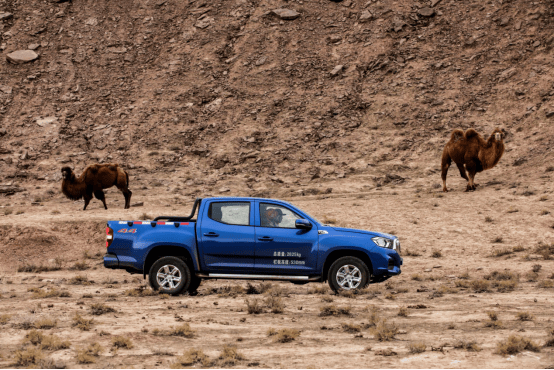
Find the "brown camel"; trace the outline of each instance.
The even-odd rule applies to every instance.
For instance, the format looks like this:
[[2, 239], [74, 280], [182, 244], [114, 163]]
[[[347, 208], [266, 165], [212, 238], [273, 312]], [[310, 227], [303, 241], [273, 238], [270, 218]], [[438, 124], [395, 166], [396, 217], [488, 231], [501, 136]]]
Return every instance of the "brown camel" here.
[[85, 210], [93, 196], [102, 201], [105, 208], [107, 210], [105, 196], [103, 189], [109, 188], [115, 185], [123, 194], [125, 198], [125, 209], [130, 208], [130, 201], [132, 193], [128, 188], [129, 182], [129, 177], [126, 171], [125, 171], [116, 164], [94, 164], [86, 167], [81, 176], [77, 178], [70, 167], [64, 167], [61, 169], [62, 173], [62, 191], [64, 195], [73, 200], [78, 200], [84, 197], [85, 203], [83, 210]]
[[468, 181], [466, 191], [475, 190], [477, 184], [474, 183], [475, 173], [492, 168], [498, 163], [504, 152], [504, 145], [503, 140], [506, 133], [497, 127], [486, 141], [474, 129], [470, 128], [465, 133], [460, 129], [455, 129], [451, 134], [450, 140], [445, 146], [443, 151], [441, 164], [443, 185], [443, 191], [447, 193], [446, 180], [447, 173], [452, 161], [456, 163], [462, 177]]

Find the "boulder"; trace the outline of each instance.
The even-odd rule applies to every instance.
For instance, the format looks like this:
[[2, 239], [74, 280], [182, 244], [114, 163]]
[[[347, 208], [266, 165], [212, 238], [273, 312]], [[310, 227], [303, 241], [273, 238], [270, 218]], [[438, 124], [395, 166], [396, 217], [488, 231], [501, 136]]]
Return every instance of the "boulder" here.
[[272, 13], [281, 19], [286, 20], [293, 20], [299, 17], [301, 13], [299, 13], [294, 10], [283, 8], [279, 8], [281, 9], [276, 9], [272, 11]]
[[13, 18], [13, 14], [8, 12], [0, 12], [0, 21], [8, 20], [9, 19]]

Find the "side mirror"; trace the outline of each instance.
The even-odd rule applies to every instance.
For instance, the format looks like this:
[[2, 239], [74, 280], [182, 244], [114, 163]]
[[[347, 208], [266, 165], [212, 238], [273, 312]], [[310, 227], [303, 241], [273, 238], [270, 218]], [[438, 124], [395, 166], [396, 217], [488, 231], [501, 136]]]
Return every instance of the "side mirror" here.
[[299, 229], [311, 230], [312, 226], [311, 222], [305, 219], [297, 219], [295, 222], [295, 227]]

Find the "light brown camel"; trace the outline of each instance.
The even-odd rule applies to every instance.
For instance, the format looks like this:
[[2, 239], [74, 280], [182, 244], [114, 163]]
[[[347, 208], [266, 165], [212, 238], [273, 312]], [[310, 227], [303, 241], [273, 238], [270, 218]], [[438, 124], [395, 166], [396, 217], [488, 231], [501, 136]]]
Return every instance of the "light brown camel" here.
[[129, 177], [127, 173], [116, 164], [94, 164], [86, 167], [81, 176], [77, 178], [70, 167], [64, 167], [61, 169], [62, 173], [62, 191], [64, 195], [73, 200], [78, 200], [84, 197], [85, 203], [83, 210], [85, 210], [93, 196], [102, 201], [106, 210], [107, 208], [103, 189], [109, 188], [115, 185], [123, 194], [125, 198], [125, 209], [130, 208], [130, 201], [132, 193], [128, 188], [129, 182]]
[[504, 152], [504, 146], [503, 139], [507, 133], [502, 129], [496, 128], [486, 141], [474, 129], [470, 128], [465, 133], [460, 129], [455, 129], [451, 134], [450, 141], [445, 145], [442, 156], [441, 167], [442, 171], [443, 191], [447, 193], [446, 180], [447, 173], [452, 161], [456, 163], [462, 177], [468, 181], [466, 191], [475, 190], [476, 186], [474, 179], [476, 173], [492, 168], [498, 163]]

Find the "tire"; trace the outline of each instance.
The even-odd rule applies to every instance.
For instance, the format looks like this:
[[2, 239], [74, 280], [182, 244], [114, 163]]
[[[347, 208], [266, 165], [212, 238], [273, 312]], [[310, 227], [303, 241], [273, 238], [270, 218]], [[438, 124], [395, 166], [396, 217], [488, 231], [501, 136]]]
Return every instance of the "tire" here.
[[347, 256], [348, 257], [341, 257], [334, 262], [329, 269], [328, 276], [328, 282], [331, 289], [336, 292], [360, 289], [366, 288], [370, 280], [370, 274], [367, 265], [361, 260], [359, 258]]
[[199, 286], [200, 286], [202, 279], [197, 277], [192, 277], [191, 282], [187, 290], [190, 295], [195, 295]]
[[151, 267], [149, 273], [149, 279], [152, 289], [156, 290], [163, 294], [177, 295], [188, 289], [191, 283], [191, 273], [189, 268], [183, 260], [177, 257], [169, 256], [158, 259]]

